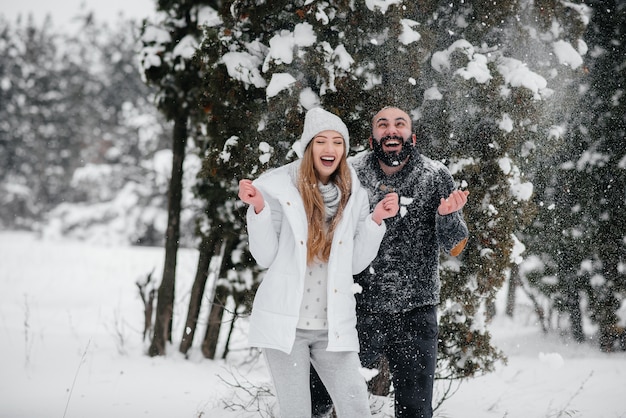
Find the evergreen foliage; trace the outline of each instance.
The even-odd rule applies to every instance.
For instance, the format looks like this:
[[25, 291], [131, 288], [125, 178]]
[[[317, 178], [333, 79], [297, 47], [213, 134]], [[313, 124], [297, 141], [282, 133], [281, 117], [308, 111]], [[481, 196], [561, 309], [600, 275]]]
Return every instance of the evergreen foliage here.
[[[457, 379], [490, 371], [502, 355], [492, 344], [485, 328], [486, 312], [510, 269], [514, 235], [528, 224], [534, 212], [528, 184], [520, 167], [534, 158], [533, 149], [550, 140], [551, 125], [569, 109], [554, 105], [555, 88], [563, 85], [550, 71], [559, 64], [550, 45], [563, 38], [550, 30], [555, 15], [563, 16], [563, 6], [516, 2], [493, 6], [484, 2], [347, 2], [343, 1], [291, 2], [236, 1], [221, 4], [222, 27], [207, 29], [200, 53], [205, 65], [204, 94], [208, 119], [203, 182], [219, 183], [228, 197], [235, 198], [237, 179], [257, 176], [261, 172], [296, 158], [290, 147], [299, 136], [305, 111], [318, 104], [344, 118], [351, 132], [352, 154], [364, 148], [370, 133], [370, 116], [386, 104], [404, 107], [412, 116], [423, 153], [446, 162], [459, 182], [472, 192], [465, 211], [472, 237], [464, 254], [457, 260], [443, 259], [440, 378]], [[576, 13], [565, 14], [563, 27], [582, 29]], [[525, 84], [511, 75], [511, 68], [531, 77], [537, 83]], [[575, 40], [578, 33], [563, 32]]]
[[[527, 279], [548, 298], [548, 309], [554, 307], [557, 313], [564, 313], [575, 339], [582, 342], [590, 335], [597, 338], [602, 349], [608, 351], [618, 348], [626, 349], [626, 336], [617, 314], [626, 296], [625, 243], [624, 220], [624, 191], [626, 187], [624, 156], [625, 115], [623, 93], [626, 74], [624, 70], [625, 10], [624, 2], [587, 2], [594, 10], [584, 40], [591, 52], [580, 70], [583, 74], [573, 96], [577, 98], [575, 105], [570, 107], [563, 143], [552, 151], [546, 171], [537, 175], [539, 188], [538, 198], [542, 204], [538, 217], [528, 235], [529, 253], [535, 257], [534, 268], [530, 269]], [[585, 318], [591, 318], [592, 328], [585, 329]], [[541, 233], [541, 239], [531, 239]]]
[[2, 177], [3, 191], [1, 215], [4, 224], [11, 227], [25, 227], [31, 219], [41, 220], [44, 213], [69, 194], [68, 186], [72, 171], [79, 161], [84, 132], [76, 131], [83, 127], [70, 123], [85, 116], [82, 109], [87, 109], [89, 100], [83, 101], [81, 96], [88, 92], [89, 83], [84, 83], [86, 67], [73, 65], [74, 57], [66, 55], [59, 47], [57, 37], [45, 22], [40, 28], [31, 20], [14, 28], [7, 22], [1, 22], [2, 50], [2, 85], [0, 103], [0, 140], [2, 144]]
[[3, 58], [0, 64], [0, 189], [1, 193], [0, 223], [3, 227], [41, 230], [45, 235], [58, 234], [92, 241], [127, 244], [160, 244], [158, 233], [166, 189], [159, 188], [158, 170], [153, 164], [156, 153], [164, 148], [162, 137], [163, 122], [149, 100], [151, 92], [142, 80], [137, 67], [137, 34], [134, 21], [121, 21], [113, 29], [89, 15], [75, 17], [79, 32], [59, 31], [49, 19], [38, 25], [31, 19], [14, 23], [0, 20], [0, 47]]
[[[441, 257], [442, 294], [438, 380], [454, 381], [488, 372], [505, 356], [493, 345], [485, 325], [493, 312], [495, 295], [514, 269], [521, 246], [526, 248], [520, 268], [522, 286], [537, 302], [543, 328], [560, 327], [565, 317], [575, 340], [585, 341], [592, 332], [603, 350], [626, 349], [623, 318], [618, 317], [626, 299], [626, 213], [625, 94], [625, 5], [619, 1], [512, 1], [304, 0], [170, 1], [158, 1], [159, 15], [141, 28], [141, 73], [137, 73], [137, 34], [131, 24], [111, 31], [84, 15], [81, 35], [60, 35], [49, 23], [0, 23], [0, 227], [33, 228], [46, 221], [45, 229], [87, 239], [102, 234], [121, 234], [129, 242], [149, 245], [162, 244], [164, 233], [170, 238], [168, 270], [163, 276], [170, 293], [158, 299], [164, 303], [173, 300], [175, 253], [180, 243], [190, 245], [193, 227], [201, 253], [186, 326], [179, 350], [186, 352], [192, 343], [211, 260], [220, 260], [215, 289], [208, 290], [213, 306], [201, 350], [213, 359], [225, 306], [232, 303], [236, 315], [245, 315], [262, 274], [248, 252], [243, 207], [237, 199], [238, 180], [252, 177], [297, 158], [291, 145], [300, 137], [306, 110], [318, 104], [342, 117], [351, 132], [351, 156], [367, 148], [371, 116], [384, 105], [400, 106], [412, 116], [420, 150], [429, 157], [443, 161], [470, 196], [464, 212], [472, 237], [460, 258]], [[165, 231], [167, 193], [176, 193], [182, 215]], [[166, 183], [173, 173], [160, 170], [164, 157], [180, 178], [176, 185]], [[150, 105], [155, 91], [156, 105], [173, 130], [164, 134], [165, 123]], [[169, 340], [167, 320], [160, 318], [161, 336]], [[193, 183], [197, 202], [184, 192]], [[150, 352], [163, 354], [164, 340]]]
[[171, 343], [171, 335], [176, 275], [177, 253], [180, 242], [180, 226], [183, 194], [183, 170], [190, 130], [190, 122], [193, 114], [197, 112], [197, 104], [199, 100], [200, 70], [199, 62], [194, 57], [201, 31], [200, 25], [205, 23], [212, 18], [212, 9], [206, 6], [215, 3], [211, 1], [190, 1], [180, 2], [161, 0], [157, 5], [158, 14], [154, 23], [146, 22], [142, 28], [142, 40], [141, 65], [147, 82], [157, 88], [156, 105], [168, 120], [173, 121], [172, 140], [172, 162], [168, 190], [168, 208], [167, 227], [165, 237], [165, 260], [162, 278], [159, 286], [154, 334], [149, 350], [150, 356], [165, 355], [167, 341]]

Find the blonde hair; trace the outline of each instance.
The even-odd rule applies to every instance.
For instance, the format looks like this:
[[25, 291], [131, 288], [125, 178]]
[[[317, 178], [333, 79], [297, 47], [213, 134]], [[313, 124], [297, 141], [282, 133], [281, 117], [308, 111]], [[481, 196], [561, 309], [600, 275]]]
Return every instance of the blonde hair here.
[[302, 198], [307, 218], [308, 229], [307, 250], [307, 264], [311, 264], [316, 258], [324, 263], [328, 261], [335, 229], [341, 219], [343, 212], [351, 193], [351, 176], [345, 153], [342, 156], [337, 168], [330, 177], [330, 181], [334, 183], [340, 190], [341, 196], [336, 214], [329, 223], [326, 222], [325, 207], [321, 192], [317, 186], [318, 177], [313, 164], [312, 146], [308, 146], [304, 152], [298, 175], [297, 186]]

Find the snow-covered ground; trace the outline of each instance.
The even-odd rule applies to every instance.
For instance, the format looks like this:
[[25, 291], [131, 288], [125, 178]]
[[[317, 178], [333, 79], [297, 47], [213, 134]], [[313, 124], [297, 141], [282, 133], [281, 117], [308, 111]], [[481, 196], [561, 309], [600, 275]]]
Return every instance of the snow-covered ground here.
[[[268, 385], [269, 379], [261, 362], [244, 362], [250, 353], [245, 347], [245, 321], [241, 321], [227, 361], [203, 359], [196, 344], [187, 360], [176, 350], [186, 313], [188, 295], [197, 260], [196, 250], [180, 251], [174, 325], [174, 343], [165, 357], [150, 358], [144, 354], [146, 343], [142, 342], [143, 308], [135, 283], [153, 270], [157, 277], [161, 275], [164, 251], [160, 248], [114, 247], [97, 246], [73, 241], [40, 240], [31, 233], [1, 231], [0, 236], [0, 418], [76, 417], [81, 418], [139, 417], [164, 418], [204, 417], [221, 418], [267, 416], [259, 412], [228, 411], [224, 407], [225, 403], [232, 405], [247, 401], [245, 394], [223, 380], [258, 386]], [[533, 323], [532, 310], [521, 301], [513, 321], [499, 314], [490, 325], [496, 345], [508, 355], [508, 365], [499, 364], [495, 372], [463, 383], [458, 390], [437, 412], [438, 417], [462, 418], [503, 417], [517, 418], [564, 417], [608, 418], [626, 417], [626, 353], [604, 354], [591, 344], [579, 345], [555, 335], [544, 336]], [[272, 404], [271, 396], [260, 400]], [[201, 328], [195, 337], [202, 338]]]

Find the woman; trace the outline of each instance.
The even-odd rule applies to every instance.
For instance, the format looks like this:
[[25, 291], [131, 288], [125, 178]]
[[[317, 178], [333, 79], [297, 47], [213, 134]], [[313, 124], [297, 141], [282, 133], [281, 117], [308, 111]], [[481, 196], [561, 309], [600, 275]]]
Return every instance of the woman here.
[[349, 144], [348, 130], [339, 117], [319, 108], [307, 111], [300, 145], [304, 152], [303, 158], [264, 174], [253, 182], [246, 179], [240, 181], [239, 198], [248, 205], [247, 220], [250, 251], [259, 265], [267, 269], [254, 301], [250, 322], [249, 341], [251, 346], [263, 348], [276, 391], [281, 415], [286, 418], [309, 417], [311, 413], [309, 382], [309, 366], [313, 365], [331, 395], [338, 416], [348, 418], [370, 416], [366, 384], [359, 372], [359, 344], [357, 335], [353, 276], [366, 268], [376, 255], [386, 228], [382, 220], [396, 215], [399, 207], [397, 193], [387, 194], [370, 215], [367, 193], [361, 186], [353, 170], [346, 161]]

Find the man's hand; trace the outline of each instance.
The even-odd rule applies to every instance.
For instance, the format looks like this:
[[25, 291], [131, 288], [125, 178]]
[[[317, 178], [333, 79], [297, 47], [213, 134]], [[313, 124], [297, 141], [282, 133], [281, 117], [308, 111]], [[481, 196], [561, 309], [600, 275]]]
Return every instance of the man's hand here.
[[467, 196], [469, 195], [469, 191], [454, 190], [447, 199], [441, 198], [439, 207], [438, 208], [438, 213], [441, 215], [447, 215], [451, 213], [455, 212], [463, 208], [467, 201]]
[[253, 185], [251, 180], [247, 179], [244, 179], [239, 181], [239, 188], [238, 197], [245, 203], [253, 206], [256, 214], [258, 214], [264, 207], [264, 200], [262, 195], [258, 189]]
[[376, 206], [372, 214], [372, 220], [379, 225], [381, 224], [383, 219], [386, 219], [394, 216], [398, 213], [399, 209], [399, 198], [397, 193], [388, 193]]

